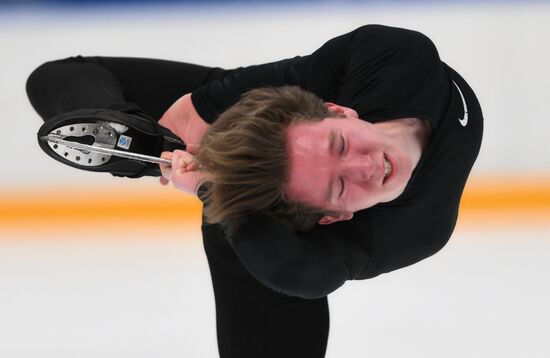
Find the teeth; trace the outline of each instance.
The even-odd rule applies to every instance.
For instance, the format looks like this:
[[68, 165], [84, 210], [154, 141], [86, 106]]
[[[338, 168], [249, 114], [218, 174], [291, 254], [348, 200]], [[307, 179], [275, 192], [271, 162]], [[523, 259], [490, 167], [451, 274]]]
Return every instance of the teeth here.
[[390, 162], [384, 157], [385, 173], [385, 178], [386, 178], [390, 175], [392, 171], [392, 167]]

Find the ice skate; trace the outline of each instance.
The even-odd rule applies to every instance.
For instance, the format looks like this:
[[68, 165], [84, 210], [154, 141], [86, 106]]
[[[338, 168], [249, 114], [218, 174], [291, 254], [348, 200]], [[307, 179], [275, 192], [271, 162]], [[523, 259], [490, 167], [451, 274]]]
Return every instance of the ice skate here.
[[160, 176], [159, 162], [170, 164], [169, 161], [159, 158], [161, 152], [179, 149], [185, 149], [185, 143], [169, 130], [161, 126], [154, 120], [142, 114], [137, 115], [106, 109], [87, 109], [70, 112], [51, 118], [43, 124], [37, 134], [40, 147], [50, 156], [60, 162], [79, 169], [100, 172], [109, 172], [116, 176], [123, 176], [135, 178], [143, 176]]

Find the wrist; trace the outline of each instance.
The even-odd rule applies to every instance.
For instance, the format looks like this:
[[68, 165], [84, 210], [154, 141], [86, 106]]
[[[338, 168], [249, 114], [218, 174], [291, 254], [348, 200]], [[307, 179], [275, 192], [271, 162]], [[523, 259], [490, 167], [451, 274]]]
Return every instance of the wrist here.
[[207, 131], [210, 127], [210, 124], [205, 121], [198, 113], [193, 105], [191, 93], [189, 93], [182, 97], [182, 106], [187, 116], [186, 121], [187, 124], [186, 129], [186, 133], [189, 133], [189, 143], [198, 144], [201, 142], [202, 138]]
[[159, 121], [159, 124], [169, 129], [181, 138], [186, 143], [200, 143], [203, 136], [207, 131], [210, 125], [202, 119], [195, 109], [191, 99], [191, 93], [189, 93], [184, 95], [177, 100], [168, 108]]

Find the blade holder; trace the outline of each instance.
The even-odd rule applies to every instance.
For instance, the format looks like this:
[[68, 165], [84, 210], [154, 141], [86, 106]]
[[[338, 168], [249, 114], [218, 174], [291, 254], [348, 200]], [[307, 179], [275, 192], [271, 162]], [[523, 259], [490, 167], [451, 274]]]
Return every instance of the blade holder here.
[[[93, 146], [114, 149], [118, 140], [118, 134], [113, 127], [105, 123], [76, 123], [57, 128], [49, 133], [60, 139], [65, 139], [69, 137], [76, 141], [78, 137], [93, 136]], [[67, 160], [80, 165], [93, 167], [105, 164], [111, 159], [112, 155], [108, 154], [89, 151], [72, 148], [56, 142], [48, 141], [48, 145], [59, 155]]]

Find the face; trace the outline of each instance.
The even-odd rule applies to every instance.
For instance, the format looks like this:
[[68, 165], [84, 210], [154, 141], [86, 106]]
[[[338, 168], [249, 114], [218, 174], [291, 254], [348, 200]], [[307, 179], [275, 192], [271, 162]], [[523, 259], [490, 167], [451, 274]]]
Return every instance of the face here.
[[[338, 112], [345, 117], [339, 118], [326, 118], [319, 122], [305, 122], [292, 124], [286, 129], [287, 142], [290, 159], [290, 177], [287, 191], [288, 199], [329, 210], [340, 211], [340, 215], [323, 217], [318, 223], [324, 224], [351, 219], [355, 211], [368, 208], [378, 203], [390, 201], [398, 197], [403, 191], [413, 172], [412, 160], [397, 139], [375, 125], [359, 119], [356, 112], [348, 108], [327, 104], [330, 110]], [[391, 173], [386, 176], [386, 158], [391, 164]]]

